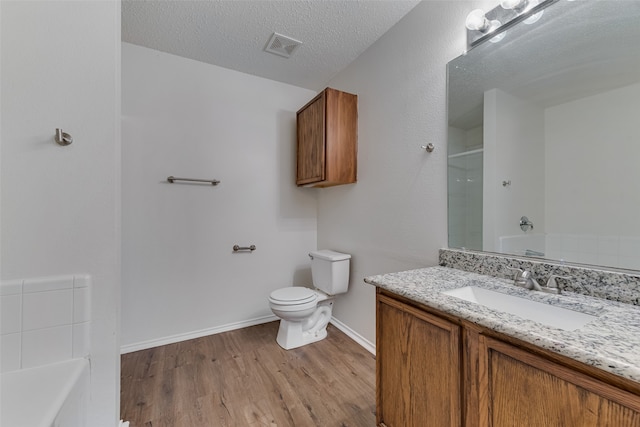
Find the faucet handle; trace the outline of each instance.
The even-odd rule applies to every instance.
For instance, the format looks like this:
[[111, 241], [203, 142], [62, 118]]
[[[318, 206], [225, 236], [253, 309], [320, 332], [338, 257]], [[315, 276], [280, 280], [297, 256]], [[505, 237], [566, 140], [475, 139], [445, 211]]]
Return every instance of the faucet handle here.
[[543, 289], [542, 288], [533, 276], [533, 274], [531, 271], [518, 268], [507, 267], [508, 269], [516, 271], [514, 278], [514, 285], [526, 288], [526, 289], [539, 291]]
[[514, 275], [513, 280], [517, 282], [522, 281], [526, 281], [532, 278], [532, 273], [529, 271], [525, 269], [524, 270], [520, 268], [506, 267], [509, 269], [515, 271]]
[[568, 280], [574, 278], [571, 276], [565, 276], [552, 274], [547, 281], [546, 286], [543, 287], [543, 291], [551, 293], [560, 294], [561, 292], [561, 288], [558, 284], [556, 280], [557, 278]]
[[527, 273], [527, 271], [519, 268], [507, 267], [509, 266], [505, 267], [508, 269], [516, 272], [514, 278], [516, 279], [521, 277]]

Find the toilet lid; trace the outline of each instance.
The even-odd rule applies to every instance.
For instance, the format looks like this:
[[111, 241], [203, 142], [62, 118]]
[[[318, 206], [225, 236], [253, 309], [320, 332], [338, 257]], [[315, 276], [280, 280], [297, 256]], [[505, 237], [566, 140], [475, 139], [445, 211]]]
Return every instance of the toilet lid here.
[[312, 290], [308, 288], [302, 287], [288, 287], [275, 290], [270, 294], [270, 298], [272, 301], [280, 303], [301, 304], [309, 302], [314, 300], [317, 298], [317, 294]]

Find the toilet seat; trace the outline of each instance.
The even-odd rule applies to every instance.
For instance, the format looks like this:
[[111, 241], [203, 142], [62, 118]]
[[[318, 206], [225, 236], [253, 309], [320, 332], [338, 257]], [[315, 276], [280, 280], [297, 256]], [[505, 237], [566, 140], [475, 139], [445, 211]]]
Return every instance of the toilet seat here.
[[287, 287], [285, 288], [281, 288], [276, 290], [271, 293], [269, 299], [274, 302], [280, 304], [300, 304], [308, 302], [317, 298], [317, 293], [308, 288], [302, 287]]
[[308, 309], [316, 306], [318, 297], [316, 292], [308, 288], [302, 287], [288, 287], [275, 290], [269, 295], [269, 301], [272, 306], [282, 311], [295, 311]]

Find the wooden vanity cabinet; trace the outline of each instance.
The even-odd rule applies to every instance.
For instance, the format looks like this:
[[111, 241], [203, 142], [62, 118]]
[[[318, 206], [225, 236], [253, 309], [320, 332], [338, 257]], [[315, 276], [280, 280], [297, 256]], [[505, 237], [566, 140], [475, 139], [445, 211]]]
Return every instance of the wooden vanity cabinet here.
[[352, 183], [356, 183], [357, 168], [357, 96], [333, 89], [327, 88], [297, 112], [297, 175], [296, 182], [297, 186], [325, 187]]
[[521, 425], [547, 427], [635, 427], [640, 426], [640, 397], [598, 380], [585, 374], [563, 366], [498, 340], [481, 335], [479, 348], [480, 362], [480, 378], [479, 387], [481, 399], [479, 403], [481, 426], [505, 427]]
[[640, 427], [640, 385], [612, 374], [478, 326], [430, 308], [423, 309], [405, 299], [378, 289], [377, 300], [377, 421], [379, 426], [394, 427], [416, 426], [515, 427]]
[[379, 295], [377, 302], [377, 342], [382, 344], [377, 346], [377, 422], [379, 426], [396, 427], [459, 426], [461, 413], [460, 407], [461, 391], [460, 326], [431, 315], [387, 297]]

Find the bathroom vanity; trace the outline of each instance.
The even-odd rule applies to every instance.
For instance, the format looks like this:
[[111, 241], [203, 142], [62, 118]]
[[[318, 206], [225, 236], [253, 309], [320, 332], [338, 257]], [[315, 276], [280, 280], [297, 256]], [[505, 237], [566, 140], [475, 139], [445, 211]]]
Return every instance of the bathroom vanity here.
[[[608, 183], [607, 179], [632, 183], [639, 181], [618, 165], [637, 156], [638, 145], [622, 134], [634, 128], [638, 96], [622, 99], [640, 89], [638, 72], [626, 74], [640, 65], [640, 52], [631, 45], [636, 44], [640, 7], [623, 8], [616, 2], [547, 0], [543, 2], [501, 1], [492, 11], [472, 10], [467, 19], [468, 51], [448, 64], [448, 246], [462, 250], [441, 250], [439, 267], [371, 277], [365, 280], [377, 287], [377, 422], [383, 426], [528, 426], [553, 427], [640, 426], [640, 266], [637, 192]], [[559, 290], [530, 281], [565, 276], [561, 295], [544, 294]], [[519, 282], [535, 291], [514, 287], [512, 268], [523, 270]], [[607, 135], [607, 151], [600, 149], [603, 135]], [[607, 265], [608, 271], [586, 266]], [[601, 22], [608, 30], [594, 31]]]
[[[569, 292], [555, 295], [514, 287], [512, 281], [444, 267], [432, 267], [411, 271], [368, 277], [364, 281], [377, 287], [377, 425], [389, 427], [430, 426], [561, 426], [565, 427], [610, 426], [640, 426], [640, 307]], [[554, 321], [552, 312], [542, 320], [555, 326], [528, 319], [525, 307], [519, 315], [443, 293], [469, 286], [512, 298], [504, 308], [518, 312], [520, 300], [567, 311], [567, 320], [575, 313], [588, 316], [582, 324], [562, 324], [562, 315]]]

